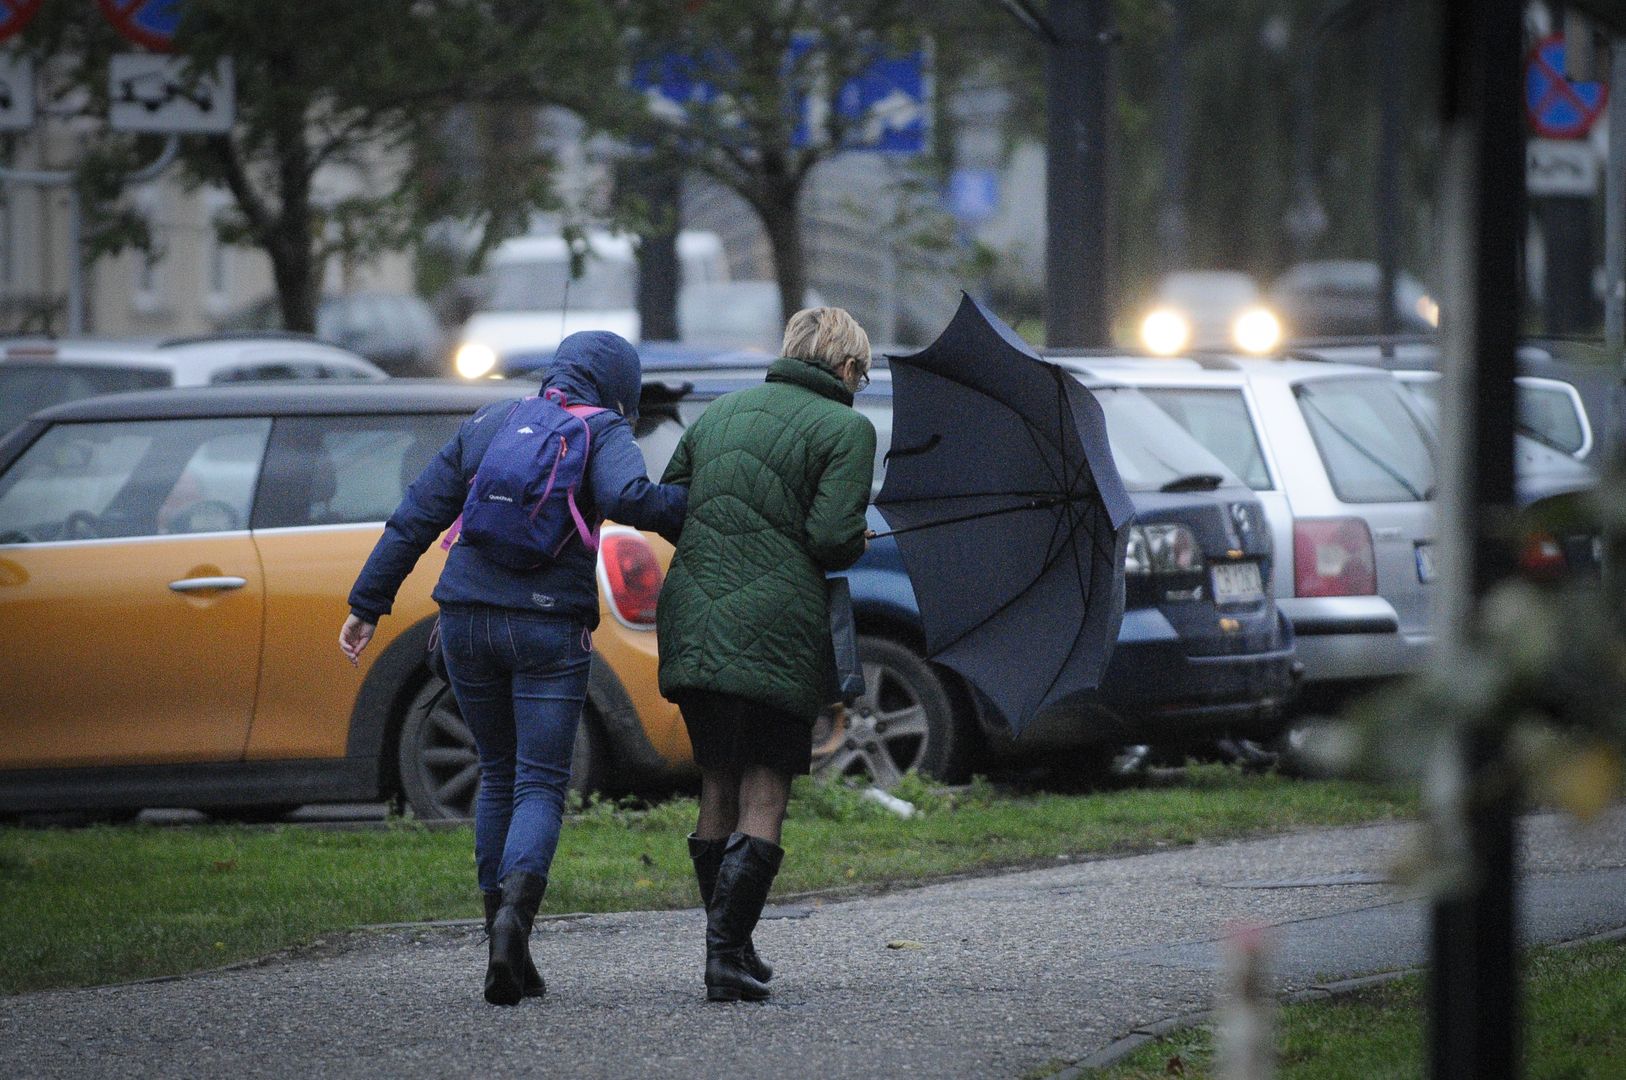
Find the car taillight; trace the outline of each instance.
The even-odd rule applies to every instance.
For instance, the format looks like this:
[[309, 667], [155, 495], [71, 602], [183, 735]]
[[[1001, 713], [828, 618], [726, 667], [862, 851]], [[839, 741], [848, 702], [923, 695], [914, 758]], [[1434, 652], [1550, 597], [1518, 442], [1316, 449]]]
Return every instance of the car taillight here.
[[1371, 595], [1376, 593], [1375, 552], [1370, 531], [1365, 521], [1359, 518], [1330, 518], [1326, 519], [1299, 519], [1294, 525], [1295, 595], [1301, 597]]
[[1130, 575], [1201, 573], [1204, 568], [1204, 559], [1195, 534], [1185, 526], [1177, 524], [1150, 524], [1131, 527], [1126, 549], [1125, 572]]
[[1520, 551], [1519, 560], [1520, 569], [1528, 576], [1538, 580], [1551, 580], [1562, 576], [1567, 567], [1567, 562], [1561, 542], [1550, 534], [1538, 532], [1527, 536]]
[[664, 580], [664, 573], [648, 541], [634, 530], [605, 530], [601, 537], [600, 550], [600, 565], [604, 587], [616, 619], [629, 626], [642, 629], [654, 626], [657, 600]]

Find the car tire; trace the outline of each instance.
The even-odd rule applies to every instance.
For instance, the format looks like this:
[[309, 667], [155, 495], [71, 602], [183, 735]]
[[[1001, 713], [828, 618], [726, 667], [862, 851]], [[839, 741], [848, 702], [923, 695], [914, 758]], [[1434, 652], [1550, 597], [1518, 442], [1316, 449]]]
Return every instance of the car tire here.
[[447, 684], [432, 677], [418, 690], [406, 711], [398, 744], [397, 763], [403, 800], [416, 818], [424, 820], [471, 819], [478, 790], [478, 756], [472, 735]]
[[976, 743], [975, 727], [944, 676], [909, 646], [885, 637], [860, 635], [856, 641], [866, 684], [865, 693], [847, 709], [845, 728], [838, 728], [832, 711], [821, 716], [815, 728], [814, 772], [835, 776], [861, 776], [882, 787], [890, 787], [911, 768], [942, 782], [957, 783], [969, 779]]
[[[397, 756], [402, 798], [415, 817], [426, 820], [451, 820], [472, 818], [478, 790], [478, 756], [474, 740], [447, 685], [431, 677], [413, 699], [402, 726]], [[584, 709], [572, 753], [570, 790], [583, 794], [605, 790], [612, 781], [614, 763], [608, 742], [591, 703]]]
[[569, 790], [580, 795], [604, 792], [610, 788], [614, 772], [614, 763], [608, 738], [593, 706], [590, 702], [584, 709], [577, 732], [572, 754]]

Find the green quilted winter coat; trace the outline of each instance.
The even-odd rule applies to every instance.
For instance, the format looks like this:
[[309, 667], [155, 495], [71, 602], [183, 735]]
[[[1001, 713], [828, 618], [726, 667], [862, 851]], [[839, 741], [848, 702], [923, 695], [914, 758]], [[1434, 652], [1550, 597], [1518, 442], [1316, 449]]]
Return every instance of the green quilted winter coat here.
[[722, 396], [685, 432], [664, 475], [664, 482], [690, 485], [687, 518], [657, 606], [661, 692], [670, 698], [681, 689], [700, 689], [736, 695], [803, 718], [813, 718], [834, 696], [834, 670], [827, 611], [825, 572], [848, 568], [862, 555], [876, 441], [873, 425], [851, 407], [852, 395], [838, 378], [811, 363], [782, 357], [772, 364], [765, 385]]

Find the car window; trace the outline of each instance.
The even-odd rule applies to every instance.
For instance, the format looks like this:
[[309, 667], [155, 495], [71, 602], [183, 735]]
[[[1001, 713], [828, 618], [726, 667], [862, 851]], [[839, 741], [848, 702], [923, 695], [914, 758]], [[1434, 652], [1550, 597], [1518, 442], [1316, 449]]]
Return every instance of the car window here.
[[628, 260], [608, 259], [589, 254], [581, 265], [581, 275], [572, 279], [570, 264], [566, 259], [513, 262], [493, 267], [489, 274], [491, 294], [483, 309], [497, 312], [547, 310], [629, 309], [635, 306], [636, 264]]
[[278, 419], [267, 459], [266, 476], [253, 519], [254, 528], [268, 528], [380, 522], [389, 519], [409, 487], [439, 450], [454, 437], [465, 414], [442, 415], [397, 415], [354, 417], [302, 417]]
[[1435, 450], [1421, 422], [1404, 400], [1405, 391], [1392, 379], [1351, 378], [1312, 381], [1295, 385], [1294, 392], [1338, 498], [1345, 503], [1412, 502], [1431, 499], [1436, 480]]
[[313, 361], [281, 361], [254, 364], [222, 369], [212, 375], [210, 381], [217, 384], [243, 382], [274, 381], [321, 378], [323, 366]]
[[172, 381], [170, 370], [162, 368], [45, 363], [37, 364], [16, 364], [7, 362], [0, 365], [0, 435], [9, 431], [35, 412], [57, 404], [103, 394], [167, 387]]
[[370, 380], [379, 377], [372, 371], [350, 365], [327, 363], [320, 366], [318, 378], [353, 380]]
[[55, 425], [44, 433], [0, 479], [0, 544], [233, 531], [245, 527], [270, 426], [268, 419], [177, 420]]
[[1154, 491], [1184, 476], [1217, 475], [1225, 485], [1241, 483], [1227, 465], [1195, 439], [1139, 390], [1120, 386], [1116, 388], [1097, 388], [1092, 391], [1104, 413], [1113, 456], [1126, 489], [1132, 491]]
[[1517, 415], [1519, 424], [1548, 445], [1570, 454], [1579, 453], [1586, 444], [1586, 432], [1574, 397], [1562, 386], [1520, 380], [1516, 388]]
[[[648, 412], [641, 416], [638, 428], [638, 439], [650, 477], [659, 480], [668, 464], [684, 431], [697, 419], [713, 399], [691, 399], [680, 402], [672, 413], [664, 415]], [[884, 456], [890, 445], [892, 414], [890, 398], [861, 396], [856, 403], [857, 410], [869, 419], [876, 429], [877, 445], [871, 494], [878, 492], [884, 478]]]
[[1252, 490], [1270, 490], [1272, 485], [1251, 415], [1240, 389], [1207, 389], [1142, 387], [1142, 392], [1166, 412], [1200, 443], [1221, 460]]

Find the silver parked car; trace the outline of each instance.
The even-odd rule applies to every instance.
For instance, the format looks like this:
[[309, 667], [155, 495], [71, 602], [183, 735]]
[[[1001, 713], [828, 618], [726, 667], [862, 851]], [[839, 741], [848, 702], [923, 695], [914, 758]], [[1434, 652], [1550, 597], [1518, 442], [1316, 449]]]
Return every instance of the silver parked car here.
[[1324, 363], [1216, 358], [1162, 360], [1053, 355], [1060, 364], [1140, 388], [1255, 490], [1266, 512], [1278, 552], [1293, 554], [1276, 560], [1273, 585], [1279, 608], [1292, 622], [1305, 675], [1305, 700], [1312, 705], [1330, 705], [1366, 683], [1417, 669], [1431, 645], [1430, 600], [1434, 571], [1435, 436], [1410, 394], [1384, 371]]
[[230, 333], [145, 341], [84, 338], [13, 338], [0, 340], [0, 435], [5, 434], [33, 413], [53, 405], [104, 394], [180, 386], [314, 379], [376, 380], [388, 377], [385, 372], [357, 354], [302, 334], [271, 332], [250, 334]]

